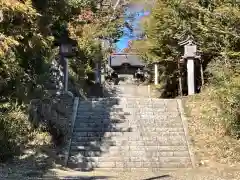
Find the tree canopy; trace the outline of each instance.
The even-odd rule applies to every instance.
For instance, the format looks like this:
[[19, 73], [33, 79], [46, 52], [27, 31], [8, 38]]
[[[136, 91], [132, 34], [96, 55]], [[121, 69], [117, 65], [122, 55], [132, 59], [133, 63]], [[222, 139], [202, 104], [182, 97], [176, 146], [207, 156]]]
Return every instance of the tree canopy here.
[[239, 32], [240, 4], [234, 1], [229, 1], [221, 0], [217, 1], [205, 0], [172, 0], [168, 1], [162, 0], [156, 0], [151, 9], [151, 16], [145, 17], [142, 22], [144, 32], [147, 38], [140, 40], [133, 41], [132, 49], [141, 54], [148, 63], [159, 62], [162, 66], [161, 77], [165, 90], [171, 92], [176, 91], [178, 86], [177, 76], [179, 76], [177, 63], [183, 52], [178, 43], [183, 40], [189, 35], [193, 36], [198, 45], [198, 49], [201, 55], [203, 62], [205, 81], [212, 87], [214, 92], [211, 96], [218, 100], [218, 104], [222, 111], [221, 118], [225, 124], [225, 126], [231, 134], [239, 134], [239, 112], [240, 76], [239, 72], [240, 66], [240, 39]]
[[[14, 97], [20, 91], [19, 97], [23, 98], [22, 94], [26, 95], [37, 86], [37, 85], [46, 74], [46, 67], [57, 54], [56, 48], [53, 43], [60, 38], [66, 29], [69, 31], [70, 36], [78, 42], [77, 55], [75, 65], [79, 64], [88, 65], [91, 61], [95, 61], [97, 58], [101, 58], [101, 48], [99, 38], [117, 39], [121, 35], [120, 26], [122, 26], [121, 19], [116, 16], [122, 11], [118, 9], [115, 14], [116, 18], [114, 21], [110, 21], [110, 18], [113, 14], [113, 9], [101, 7], [101, 3], [94, 0], [27, 0], [23, 1], [13, 0], [0, 0], [0, 7], [3, 12], [3, 21], [0, 25], [1, 30], [0, 69], [0, 77], [1, 85], [0, 89], [1, 95]], [[23, 82], [19, 82], [24, 80], [29, 81], [30, 90], [19, 90], [27, 87]], [[19, 86], [13, 86], [12, 83], [18, 83]], [[10, 91], [12, 87], [16, 88]]]
[[71, 38], [77, 41], [76, 55], [70, 61], [69, 73], [71, 77], [79, 84], [78, 80], [93, 68], [93, 62], [103, 59], [111, 50], [103, 51], [100, 42], [101, 38], [111, 39], [112, 41], [117, 40], [121, 33], [122, 20], [118, 16], [122, 11], [120, 7], [114, 11], [109, 0], [105, 1], [110, 5], [106, 7], [102, 5], [103, 1], [89, 0], [0, 0], [0, 9], [3, 15], [0, 24], [0, 147], [1, 145], [0, 154], [1, 154], [0, 161], [2, 160], [2, 154], [10, 154], [15, 151], [16, 145], [23, 143], [20, 137], [27, 138], [31, 131], [28, 126], [27, 109], [28, 105], [32, 99], [40, 98], [47, 96], [48, 88], [46, 83], [51, 78], [49, 73], [52, 60], [58, 60], [59, 52], [59, 47], [55, 47], [55, 43], [67, 32]]

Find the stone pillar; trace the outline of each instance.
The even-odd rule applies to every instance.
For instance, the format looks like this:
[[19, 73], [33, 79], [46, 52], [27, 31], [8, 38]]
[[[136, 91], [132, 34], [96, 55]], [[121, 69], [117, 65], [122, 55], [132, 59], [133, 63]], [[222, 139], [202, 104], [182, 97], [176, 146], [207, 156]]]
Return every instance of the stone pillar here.
[[1, 23], [4, 19], [3, 12], [4, 11], [0, 10], [0, 21]]
[[154, 80], [156, 86], [158, 83], [158, 65], [156, 64], [154, 64], [155, 71], [154, 76], [155, 74], [155, 82]]
[[192, 58], [188, 58], [187, 61], [187, 72], [188, 88], [188, 95], [192, 95], [195, 94], [195, 82], [194, 67], [194, 59]]
[[64, 63], [63, 70], [64, 68], [64, 91], [67, 92], [68, 90], [68, 59], [63, 57], [62, 55], [62, 60]]

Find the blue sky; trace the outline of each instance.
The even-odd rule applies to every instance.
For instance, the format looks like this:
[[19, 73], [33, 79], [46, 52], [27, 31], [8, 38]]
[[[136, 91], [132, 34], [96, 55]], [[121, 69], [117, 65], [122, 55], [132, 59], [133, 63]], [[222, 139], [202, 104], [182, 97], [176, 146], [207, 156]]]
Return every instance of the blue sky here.
[[130, 13], [135, 13], [134, 18], [135, 19], [131, 22], [130, 21], [130, 19], [126, 17], [125, 19], [125, 21], [129, 22], [132, 24], [133, 28], [133, 32], [132, 35], [128, 28], [124, 27], [123, 32], [124, 30], [124, 34], [123, 35], [116, 44], [117, 52], [121, 52], [124, 48], [128, 47], [128, 44], [129, 40], [134, 40], [139, 32], [141, 32], [140, 27], [140, 22], [141, 18], [147, 15], [149, 15], [149, 12], [144, 11], [143, 8], [139, 7], [130, 7], [132, 8], [128, 8], [125, 13], [126, 13], [126, 16]]

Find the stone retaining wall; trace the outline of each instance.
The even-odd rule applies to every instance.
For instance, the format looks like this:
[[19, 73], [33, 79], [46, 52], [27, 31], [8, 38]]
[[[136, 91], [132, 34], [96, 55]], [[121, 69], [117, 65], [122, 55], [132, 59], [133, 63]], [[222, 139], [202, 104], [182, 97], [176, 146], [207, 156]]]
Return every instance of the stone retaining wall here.
[[56, 145], [59, 145], [63, 143], [70, 132], [71, 118], [70, 118], [72, 113], [73, 103], [74, 98], [71, 96], [67, 94], [62, 94], [58, 95], [54, 95], [40, 99], [35, 99], [31, 100], [29, 108], [29, 119], [32, 124], [35, 128], [39, 127], [43, 130], [49, 131], [51, 134]]

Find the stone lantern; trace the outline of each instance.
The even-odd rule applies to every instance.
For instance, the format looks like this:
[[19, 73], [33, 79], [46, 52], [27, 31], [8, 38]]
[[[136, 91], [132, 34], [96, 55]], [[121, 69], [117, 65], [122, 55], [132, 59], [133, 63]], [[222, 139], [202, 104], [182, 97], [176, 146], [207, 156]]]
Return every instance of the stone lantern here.
[[197, 55], [197, 46], [195, 42], [194, 42], [192, 37], [191, 36], [187, 36], [189, 37], [185, 40], [180, 42], [179, 43], [180, 46], [184, 46], [184, 55], [182, 57], [182, 61], [187, 61], [187, 77], [188, 91], [188, 95], [192, 95], [195, 94], [195, 71], [194, 73], [195, 65], [195, 60], [199, 60], [200, 58], [201, 57]]
[[68, 89], [68, 59], [66, 58], [70, 58], [74, 56], [75, 54], [74, 48], [75, 49], [77, 45], [77, 41], [70, 38], [69, 38], [67, 29], [65, 31], [61, 37], [61, 38], [54, 42], [55, 47], [56, 46], [59, 46], [59, 50], [60, 58], [61, 58], [60, 63], [63, 67], [64, 71], [64, 89], [67, 93]]

